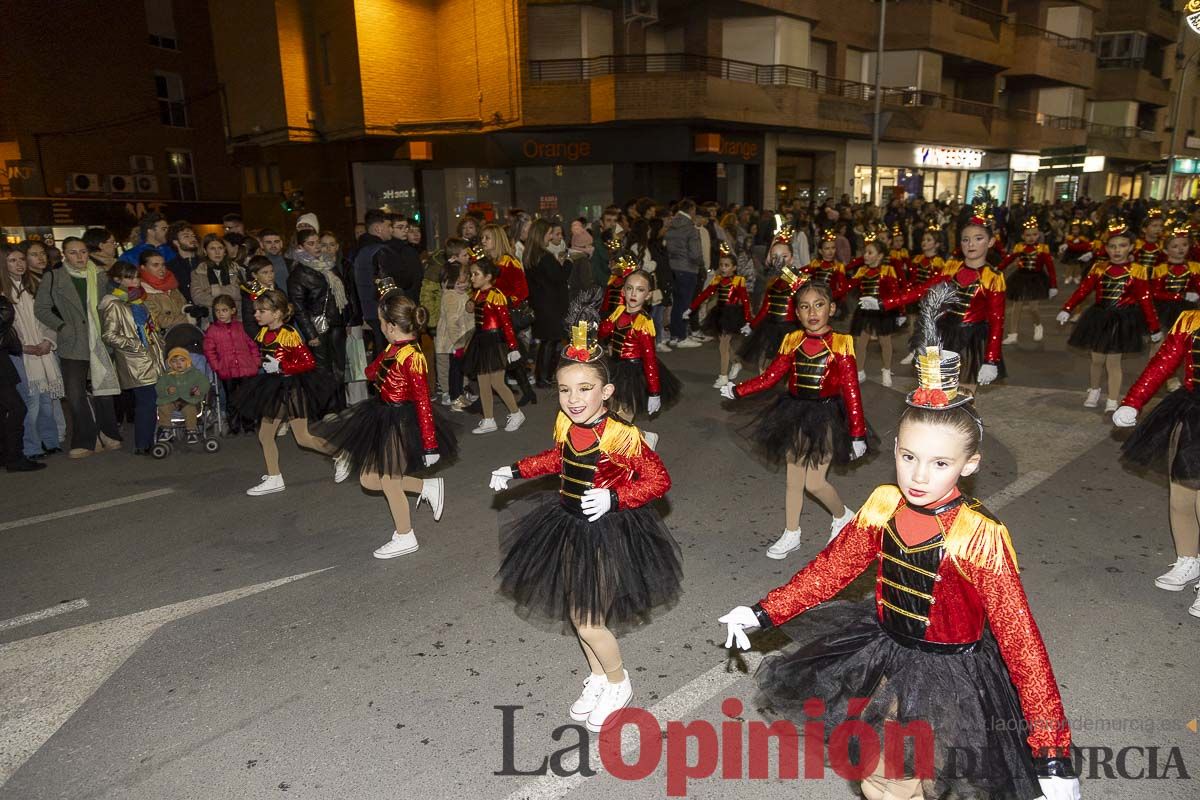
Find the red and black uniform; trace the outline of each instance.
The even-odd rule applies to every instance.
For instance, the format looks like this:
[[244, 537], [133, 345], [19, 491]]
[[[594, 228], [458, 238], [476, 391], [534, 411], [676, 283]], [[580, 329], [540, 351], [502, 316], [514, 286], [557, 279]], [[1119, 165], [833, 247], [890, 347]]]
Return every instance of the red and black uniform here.
[[739, 350], [739, 356], [749, 364], [757, 365], [769, 358], [773, 358], [785, 336], [801, 327], [795, 312], [795, 294], [792, 283], [781, 275], [776, 277], [767, 287], [760, 310], [750, 322], [753, 331]]
[[622, 292], [625, 281], [630, 274], [638, 269], [636, 265], [624, 266], [619, 261], [613, 264], [601, 303], [600, 312], [602, 316], [610, 314], [617, 306], [622, 305], [624, 301]]
[[340, 384], [326, 370], [317, 370], [316, 360], [296, 328], [289, 324], [276, 329], [261, 327], [255, 338], [264, 366], [272, 359], [278, 360], [278, 372], [263, 372], [245, 379], [231, 400], [239, 415], [252, 419], [319, 419], [333, 407]]
[[1095, 254], [1093, 238], [1080, 234], [1082, 235], [1069, 235], [1065, 237], [1066, 250], [1063, 257], [1063, 261], [1067, 263], [1075, 263], [1080, 261], [1080, 257], [1087, 253], [1091, 253]]
[[736, 275], [724, 277], [717, 275], [692, 302], [690, 307], [693, 314], [711, 297], [716, 296], [716, 303], [701, 325], [701, 329], [711, 335], [728, 335], [737, 334], [751, 319], [750, 300], [744, 277]]
[[1053, 258], [1047, 245], [1043, 244], [1028, 245], [1022, 241], [1014, 246], [1011, 252], [1003, 260], [997, 269], [1002, 272], [1014, 264], [1018, 267], [1006, 278], [1006, 287], [1007, 297], [1016, 302], [1037, 301], [1049, 299], [1049, 289], [1057, 289], [1057, 280]]
[[1170, 480], [1193, 489], [1200, 488], [1200, 394], [1197, 390], [1200, 383], [1200, 311], [1190, 310], [1181, 313], [1159, 349], [1130, 389], [1122, 404], [1141, 411], [1160, 387], [1182, 367], [1181, 387], [1171, 393], [1142, 420], [1122, 448], [1124, 459], [1143, 467], [1155, 468], [1167, 474]]
[[960, 354], [962, 361], [961, 372], [970, 382], [976, 379], [980, 365], [989, 364], [997, 367], [1000, 379], [1006, 375], [1002, 354], [1006, 293], [1007, 286], [1003, 274], [986, 265], [979, 269], [969, 267], [961, 262], [952, 260], [944, 268], [942, 273], [921, 284], [883, 298], [884, 309], [902, 308], [916, 303], [937, 283], [948, 282], [955, 288], [955, 294], [949, 309], [937, 320], [943, 348]]
[[933, 277], [942, 273], [946, 262], [939, 254], [932, 257], [923, 254], [912, 259], [909, 274], [909, 282], [918, 285], [924, 283]]
[[879, 310], [869, 310], [857, 307], [851, 322], [851, 335], [856, 336], [865, 333], [881, 336], [893, 335], [898, 329], [898, 312], [884, 309], [882, 299], [898, 291], [902, 283], [892, 265], [885, 264], [872, 268], [864, 264], [853, 273], [849, 280], [850, 289], [858, 293], [859, 297], [873, 297], [881, 300]]
[[612, 312], [599, 326], [598, 338], [606, 347], [609, 366], [609, 377], [615, 388], [611, 406], [634, 414], [644, 410], [649, 397], [658, 396], [664, 406], [677, 398], [681, 391], [681, 383], [657, 358], [655, 325], [644, 309], [636, 313], [629, 313], [623, 304], [618, 304]]
[[1068, 341], [1071, 346], [1099, 353], [1129, 353], [1140, 352], [1143, 346], [1142, 338], [1148, 332], [1156, 332], [1161, 328], [1151, 296], [1149, 273], [1142, 265], [1116, 264], [1103, 261], [1094, 266], [1061, 309], [1070, 312], [1090, 294], [1094, 294], [1095, 304], [1082, 315]]
[[[878, 487], [849, 525], [812, 562], [752, 608], [762, 627], [778, 626], [807, 611], [802, 622], [784, 629], [801, 644], [797, 651], [766, 660], [756, 676], [771, 708], [799, 721], [806, 701], [822, 700], [826, 735], [848, 719], [862, 720], [882, 734], [883, 726], [899, 720], [921, 720], [932, 728], [935, 771], [926, 797], [1040, 797], [1039, 776], [1071, 777], [1071, 734], [1047, 652], [1023, 591], [1008, 530], [976, 501], [957, 493], [934, 509], [908, 507], [896, 485]], [[862, 572], [875, 568], [875, 594], [868, 601], [827, 603]], [[968, 753], [972, 768], [952, 768]]]
[[1165, 248], [1162, 242], [1149, 242], [1139, 238], [1135, 243], [1131, 262], [1147, 267], [1152, 274], [1153, 268], [1161, 264], [1166, 263], [1167, 259]]
[[353, 472], [397, 476], [423, 468], [423, 455], [440, 454], [444, 459], [456, 455], [457, 443], [451, 425], [431, 403], [427, 363], [418, 344], [411, 340], [391, 343], [365, 368], [365, 378], [377, 388], [377, 394], [354, 405], [331, 423], [324, 438], [350, 457]]
[[839, 262], [818, 260], [814, 259], [811, 263], [801, 269], [801, 275], [807, 275], [810, 281], [815, 284], [828, 286], [834, 303], [840, 303], [849, 291], [849, 280], [847, 276], [846, 266]]
[[852, 337], [831, 331], [813, 335], [799, 329], [785, 337], [775, 358], [761, 375], [734, 386], [735, 397], [742, 398], [768, 390], [787, 375], [789, 388], [760, 413], [748, 437], [772, 464], [797, 463], [811, 468], [827, 462], [843, 464], [851, 460], [851, 441], [858, 440], [873, 445], [876, 439], [869, 431], [864, 415]]
[[1187, 299], [1187, 294], [1200, 294], [1200, 262], [1186, 262], [1180, 263], [1165, 262], [1155, 267], [1151, 274], [1151, 292], [1161, 328], [1169, 329], [1183, 311], [1196, 309], [1196, 303]]
[[515, 307], [527, 301], [529, 296], [528, 284], [524, 269], [520, 261], [513, 257], [505, 255], [495, 261], [500, 273], [495, 282], [495, 288], [504, 294], [510, 307]]
[[910, 262], [909, 253], [906, 248], [892, 248], [887, 256], [887, 262], [893, 269], [896, 273], [898, 280], [902, 283], [907, 283], [909, 280], [909, 272]]
[[518, 350], [518, 344], [509, 313], [507, 296], [497, 288], [476, 290], [472, 296], [475, 329], [464, 351], [462, 368], [469, 377], [503, 371], [508, 367], [507, 353]]
[[[645, 444], [638, 429], [607, 415], [588, 425], [574, 424], [561, 412], [555, 424], [555, 445], [544, 452], [522, 459], [511, 466], [515, 478], [557, 475], [558, 491], [544, 494], [532, 510], [502, 531], [501, 591], [514, 598], [521, 613], [530, 612], [567, 624], [621, 625], [641, 621], [652, 608], [675, 599], [679, 592], [681, 573], [678, 545], [650, 503], [666, 495], [672, 481], [658, 456]], [[582, 510], [582, 498], [593, 489], [607, 490], [611, 509], [595, 522], [589, 522]]]

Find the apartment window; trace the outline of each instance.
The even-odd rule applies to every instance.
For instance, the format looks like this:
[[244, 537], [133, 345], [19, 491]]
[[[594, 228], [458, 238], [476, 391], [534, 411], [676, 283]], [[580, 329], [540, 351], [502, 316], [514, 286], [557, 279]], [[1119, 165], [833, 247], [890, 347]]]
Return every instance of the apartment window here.
[[174, 73], [156, 72], [154, 76], [155, 88], [159, 109], [160, 120], [162, 124], [174, 127], [188, 127], [186, 104], [181, 76]]
[[331, 59], [331, 32], [325, 32], [320, 35], [319, 40], [321, 56], [321, 64], [323, 84], [327, 86], [333, 86], [333, 71]]
[[1147, 47], [1147, 34], [1140, 32], [1126, 32], [1101, 34], [1096, 37], [1098, 63], [1100, 67], [1120, 68], [1124, 67], [1139, 66], [1145, 60]]
[[278, 164], [268, 164], [243, 167], [243, 175], [244, 193], [248, 195], [263, 194], [278, 194], [282, 191]]
[[149, 44], [156, 47], [173, 50], [179, 50], [173, 15], [172, 0], [145, 0], [145, 7]]
[[185, 150], [169, 150], [167, 154], [167, 169], [170, 186], [171, 194], [174, 199], [186, 201], [198, 199], [193, 160], [191, 151]]

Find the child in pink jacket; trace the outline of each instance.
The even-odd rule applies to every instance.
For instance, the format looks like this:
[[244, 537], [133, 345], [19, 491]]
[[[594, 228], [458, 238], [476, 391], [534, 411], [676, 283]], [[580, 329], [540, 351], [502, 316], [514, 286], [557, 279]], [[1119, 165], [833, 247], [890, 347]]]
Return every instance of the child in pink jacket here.
[[[221, 404], [223, 410], [227, 408], [227, 402], [243, 379], [258, 374], [261, 359], [258, 347], [236, 319], [236, 305], [234, 300], [226, 295], [219, 295], [213, 302], [215, 320], [205, 332], [204, 345], [204, 355], [222, 383]], [[237, 433], [244, 429], [248, 432], [254, 432], [254, 422], [235, 416], [227, 419], [230, 433]]]

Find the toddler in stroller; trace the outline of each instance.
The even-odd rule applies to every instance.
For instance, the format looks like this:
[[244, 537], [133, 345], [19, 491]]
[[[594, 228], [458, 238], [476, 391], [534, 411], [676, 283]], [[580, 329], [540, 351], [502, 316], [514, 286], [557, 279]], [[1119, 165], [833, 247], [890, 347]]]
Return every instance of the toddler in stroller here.
[[150, 453], [156, 458], [163, 458], [171, 452], [171, 442], [181, 439], [189, 445], [203, 442], [206, 452], [216, 452], [220, 446], [217, 434], [220, 429], [220, 407], [217, 384], [205, 357], [188, 346], [202, 348], [203, 338], [199, 330], [190, 325], [177, 325], [167, 333], [168, 352], [166, 369], [157, 382], [158, 408], [158, 425], [155, 444]]

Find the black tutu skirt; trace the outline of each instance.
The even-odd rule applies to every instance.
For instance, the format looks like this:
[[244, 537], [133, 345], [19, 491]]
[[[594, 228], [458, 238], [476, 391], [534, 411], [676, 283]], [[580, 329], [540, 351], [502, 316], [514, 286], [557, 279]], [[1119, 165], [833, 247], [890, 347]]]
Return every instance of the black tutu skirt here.
[[1185, 311], [1196, 310], [1196, 304], [1183, 300], [1156, 301], [1156, 310], [1160, 325], [1160, 329], [1165, 332], [1170, 330], [1181, 314]]
[[1112, 307], [1093, 305], [1081, 316], [1068, 340], [1070, 346], [1090, 351], [1109, 354], [1120, 353], [1139, 353], [1143, 348], [1143, 337], [1147, 332], [1145, 319], [1140, 306]]
[[[337, 419], [318, 427], [319, 434], [350, 458], [353, 474], [370, 473], [396, 476], [414, 473], [423, 469], [425, 452], [415, 404], [411, 402], [389, 403], [376, 396], [360, 402], [340, 414]], [[437, 454], [445, 461], [457, 456], [457, 438], [453, 424], [438, 405], [432, 405], [438, 447]]]
[[461, 366], [464, 374], [474, 379], [480, 375], [506, 371], [509, 365], [507, 360], [508, 348], [501, 330], [476, 330], [465, 347]]
[[[961, 383], [976, 383], [979, 368], [985, 363], [989, 333], [988, 323], [984, 322], [964, 324], [957, 318], [943, 318], [937, 322], [943, 348], [959, 354], [961, 359]], [[998, 367], [998, 380], [1007, 377], [1005, 365], [1002, 358]], [[914, 340], [910, 345], [910, 350], [916, 352], [917, 348]]]
[[899, 314], [895, 311], [873, 310], [867, 310], [860, 307], [855, 310], [851, 323], [850, 330], [851, 335], [856, 336], [864, 333], [868, 333], [879, 336], [890, 336], [899, 330], [898, 320]]
[[1009, 300], [1016, 302], [1024, 302], [1045, 300], [1049, 298], [1050, 282], [1048, 274], [1041, 270], [1034, 270], [1016, 269], [1006, 283], [1006, 295]]
[[707, 315], [700, 325], [701, 330], [710, 335], [737, 334], [746, 323], [743, 307], [727, 304], [723, 306], [713, 308]]
[[230, 401], [237, 414], [244, 418], [255, 420], [268, 419], [307, 419], [318, 420], [333, 409], [340, 386], [330, 373], [318, 368], [304, 373], [293, 375], [263, 373], [244, 379]]
[[[609, 358], [608, 365], [610, 379], [615, 388], [611, 402], [613, 407], [630, 410], [635, 415], [645, 411], [647, 400], [650, 394], [641, 360], [617, 359]], [[659, 397], [664, 408], [678, 399], [682, 390], [681, 382], [660, 359], [658, 365], [659, 387]]]
[[[1042, 796], [1030, 750], [1025, 740], [1028, 731], [1015, 688], [990, 630], [968, 653], [936, 653], [910, 648], [891, 636], [877, 621], [873, 599], [855, 603], [839, 601], [819, 606], [782, 627], [798, 645], [797, 649], [764, 660], [755, 676], [761, 695], [759, 701], [769, 712], [793, 721], [801, 734], [812, 719], [804, 710], [804, 702], [817, 698], [825, 704], [823, 723], [827, 746], [830, 734], [849, 719], [863, 721], [874, 730], [880, 743], [888, 742], [887, 722], [928, 724], [932, 732], [933, 778], [921, 781], [924, 797], [1001, 800], [1031, 800]], [[914, 739], [905, 741], [906, 776], [913, 776]], [[860, 714], [848, 716], [849, 704], [859, 697], [867, 701]], [[849, 758], [858, 763], [857, 743], [852, 739]]]
[[1122, 447], [1122, 457], [1128, 463], [1166, 473], [1171, 480], [1192, 489], [1200, 489], [1200, 397], [1196, 392], [1181, 388], [1168, 394], [1157, 406], [1142, 419]]
[[[844, 402], [840, 396], [814, 400], [797, 398], [788, 392], [780, 395], [762, 393], [741, 409], [743, 413], [753, 415], [751, 421], [743, 427], [743, 432], [763, 460], [775, 467], [781, 467], [791, 461], [811, 468], [827, 461], [840, 465], [849, 463], [851, 454], [851, 441]], [[868, 426], [867, 438], [868, 452], [876, 451], [879, 439]]]
[[541, 493], [524, 503], [533, 509], [501, 527], [502, 562], [499, 571], [500, 591], [515, 601], [519, 616], [562, 624], [564, 632], [576, 621], [622, 629], [648, 621], [652, 609], [672, 604], [679, 596], [682, 572], [679, 546], [655, 510], [649, 506], [611, 511], [593, 523], [565, 508], [557, 491]]
[[749, 364], [756, 365], [764, 360], [769, 361], [775, 358], [785, 336], [801, 328], [797, 323], [776, 321], [768, 318], [757, 327], [746, 340], [738, 352], [739, 357]]

